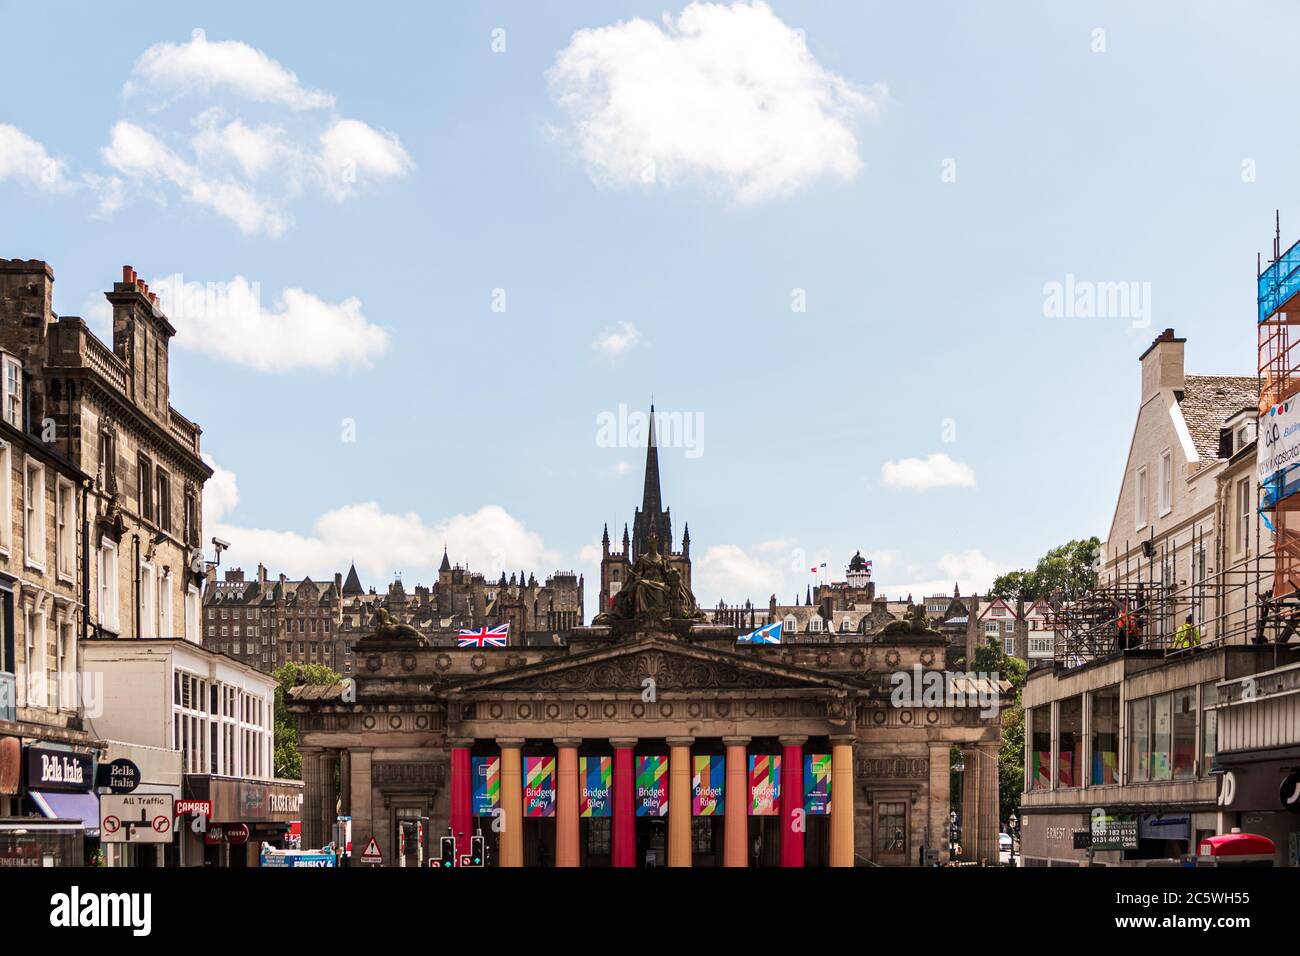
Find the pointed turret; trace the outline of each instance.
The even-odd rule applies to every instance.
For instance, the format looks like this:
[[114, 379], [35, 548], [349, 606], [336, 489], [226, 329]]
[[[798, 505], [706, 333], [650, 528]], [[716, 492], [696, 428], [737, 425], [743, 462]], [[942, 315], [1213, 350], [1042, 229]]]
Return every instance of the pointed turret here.
[[442, 571], [447, 571], [451, 570], [451, 567], [446, 546], [444, 546], [444, 553], [439, 570]]
[[345, 597], [352, 597], [364, 594], [364, 590], [359, 580], [359, 576], [354, 562], [352, 563], [342, 587], [342, 595]]

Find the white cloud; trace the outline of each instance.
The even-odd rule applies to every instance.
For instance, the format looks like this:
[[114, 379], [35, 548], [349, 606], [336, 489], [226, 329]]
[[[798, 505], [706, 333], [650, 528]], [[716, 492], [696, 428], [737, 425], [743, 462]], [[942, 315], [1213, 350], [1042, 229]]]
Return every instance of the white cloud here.
[[353, 296], [333, 304], [299, 288], [285, 288], [269, 310], [261, 305], [260, 286], [239, 275], [229, 282], [187, 283], [181, 275], [175, 274], [150, 282], [150, 289], [159, 295], [159, 304], [177, 329], [176, 345], [266, 372], [283, 372], [306, 368], [329, 370], [344, 366], [365, 367], [388, 348], [388, 332], [365, 317], [360, 300]]
[[100, 150], [105, 162], [123, 176], [136, 181], [169, 182], [179, 188], [186, 200], [212, 209], [233, 222], [245, 234], [265, 234], [272, 237], [281, 235], [287, 229], [288, 219], [267, 200], [233, 180], [208, 177], [197, 167], [184, 160], [153, 134], [128, 121], [120, 121], [113, 126], [109, 145]]
[[0, 122], [0, 181], [11, 179], [24, 184], [50, 190], [68, 187], [66, 166], [63, 162], [50, 156], [43, 145], [15, 126]]
[[223, 518], [237, 506], [239, 498], [236, 476], [233, 472], [218, 465], [211, 455], [204, 453], [201, 458], [215, 472], [204, 485], [202, 501], [202, 521], [205, 528], [215, 527]]
[[[200, 30], [189, 43], [156, 43], [140, 57], [125, 88], [128, 95], [144, 91], [161, 95], [146, 128], [142, 119], [122, 120], [112, 127], [110, 143], [100, 151], [113, 176], [87, 175], [83, 177], [100, 196], [100, 216], [110, 216], [135, 195], [144, 194], [163, 202], [173, 186], [188, 200], [209, 207], [236, 224], [245, 235], [282, 236], [292, 223], [288, 205], [306, 195], [322, 196], [341, 202], [357, 194], [366, 185], [405, 176], [415, 165], [395, 134], [333, 112], [333, 95], [304, 87], [290, 71], [262, 51], [237, 40], [209, 42]], [[250, 120], [235, 114], [229, 97], [206, 105], [184, 126], [165, 108], [185, 93], [211, 97], [230, 92], [263, 105], [255, 108], [271, 119]]]
[[361, 574], [377, 585], [399, 571], [408, 582], [432, 581], [446, 545], [451, 561], [493, 577], [504, 570], [508, 575], [518, 568], [541, 575], [555, 568], [559, 556], [545, 548], [541, 537], [498, 505], [487, 505], [470, 514], [458, 514], [431, 524], [416, 512], [387, 513], [375, 501], [350, 504], [319, 515], [309, 534], [243, 526], [227, 514], [239, 500], [234, 473], [218, 467], [209, 456], [204, 458], [217, 472], [204, 492], [204, 535], [222, 537], [232, 544], [222, 562], [229, 566], [255, 567], [259, 561], [276, 573], [321, 579], [347, 568], [354, 560]]
[[990, 559], [977, 548], [958, 552], [945, 552], [938, 560], [935, 567], [923, 569], [912, 566], [905, 570], [909, 572], [926, 571], [928, 576], [909, 579], [886, 580], [881, 577], [879, 565], [872, 565], [878, 582], [877, 595], [886, 595], [893, 599], [901, 599], [910, 594], [917, 600], [928, 594], [951, 594], [956, 582], [965, 594], [986, 592], [996, 577], [1009, 568]]
[[621, 321], [615, 326], [604, 330], [592, 343], [592, 349], [611, 357], [621, 355], [632, 349], [639, 343], [641, 336], [639, 331], [633, 323], [626, 321]]
[[203, 30], [195, 28], [189, 43], [162, 42], [149, 47], [137, 60], [124, 90], [127, 96], [148, 88], [168, 99], [189, 93], [210, 94], [223, 88], [254, 101], [281, 104], [295, 110], [308, 110], [334, 107], [334, 96], [303, 86], [294, 73], [263, 52], [245, 43], [232, 40], [209, 42]]
[[361, 178], [388, 179], [403, 175], [415, 165], [395, 134], [373, 128], [356, 119], [339, 119], [321, 136], [320, 171], [326, 192], [338, 201], [347, 198]]
[[628, 474], [633, 469], [630, 463], [626, 461], [618, 461], [611, 468], [614, 475], [621, 476]]
[[572, 141], [596, 183], [617, 187], [658, 182], [669, 188], [692, 178], [722, 185], [745, 204], [792, 192], [827, 174], [851, 180], [861, 166], [853, 125], [860, 117], [876, 115], [886, 93], [883, 85], [864, 91], [826, 69], [813, 57], [800, 32], [784, 23], [765, 3], [691, 3], [675, 18], [665, 13], [663, 27], [639, 18], [604, 27], [576, 31], [547, 74], [552, 97], [572, 122], [561, 134]]
[[953, 486], [970, 487], [976, 483], [974, 470], [967, 464], [956, 461], [942, 453], [936, 453], [923, 458], [907, 458], [883, 463], [881, 471], [882, 481], [885, 486], [921, 490]]
[[730, 603], [741, 603], [748, 598], [759, 604], [766, 602], [769, 596], [780, 591], [783, 579], [780, 562], [763, 561], [750, 555], [741, 547], [728, 544], [709, 547], [703, 554], [693, 559], [692, 583], [696, 596], [712, 604], [720, 597]]

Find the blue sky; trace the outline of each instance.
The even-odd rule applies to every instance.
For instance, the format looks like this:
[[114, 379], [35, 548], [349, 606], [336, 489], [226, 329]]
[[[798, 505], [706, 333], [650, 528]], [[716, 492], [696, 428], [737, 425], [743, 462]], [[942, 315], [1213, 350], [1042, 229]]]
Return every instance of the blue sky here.
[[[172, 347], [172, 404], [199, 423], [220, 476], [207, 490], [209, 526], [236, 544], [227, 562], [319, 576], [356, 560], [366, 583], [428, 580], [446, 541], [453, 557], [484, 571], [578, 569], [594, 584], [601, 524], [617, 536], [639, 499], [643, 451], [597, 442], [598, 415], [655, 404], [701, 424], [700, 445], [661, 451], [665, 496], [677, 522], [690, 521], [700, 600], [791, 599], [823, 559], [837, 570], [860, 548], [891, 596], [959, 579], [967, 591], [1073, 537], [1106, 533], [1136, 409], [1139, 352], [1166, 325], [1187, 336], [1189, 372], [1252, 373], [1255, 252], [1268, 251], [1275, 207], [1288, 244], [1300, 219], [1294, 163], [1300, 128], [1283, 117], [1298, 13], [1282, 4], [906, 4], [774, 2], [768, 9], [622, 3], [299, 6], [231, 2], [199, 14], [168, 4], [0, 6], [12, 43], [0, 68], [0, 256], [48, 259], [56, 271], [56, 311], [103, 322], [102, 293], [128, 262], [153, 284], [170, 276], [227, 294], [235, 317], [169, 312], [181, 332]], [[1083, 282], [1133, 282], [1150, 293], [1143, 315], [1047, 317], [1044, 286], [1072, 275]], [[256, 284], [260, 310], [229, 294], [234, 281]]]

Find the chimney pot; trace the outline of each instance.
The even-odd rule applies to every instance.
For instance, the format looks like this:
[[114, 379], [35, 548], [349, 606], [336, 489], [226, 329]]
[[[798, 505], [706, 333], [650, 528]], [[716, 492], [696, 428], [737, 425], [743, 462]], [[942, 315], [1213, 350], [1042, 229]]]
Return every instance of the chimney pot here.
[[122, 266], [123, 282], [127, 284], [133, 284], [135, 277], [134, 269], [129, 265]]

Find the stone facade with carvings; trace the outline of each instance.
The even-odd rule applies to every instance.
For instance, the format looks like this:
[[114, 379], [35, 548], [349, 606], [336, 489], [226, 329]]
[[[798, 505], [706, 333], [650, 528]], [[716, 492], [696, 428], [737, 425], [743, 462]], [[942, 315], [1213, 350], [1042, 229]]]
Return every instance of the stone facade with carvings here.
[[[450, 826], [467, 835], [482, 826], [492, 862], [504, 865], [790, 865], [914, 864], [948, 857], [949, 753], [954, 743], [970, 754], [968, 774], [990, 766], [985, 807], [968, 811], [984, 825], [986, 855], [996, 860], [997, 808], [996, 757], [1001, 720], [974, 706], [894, 706], [890, 674], [943, 668], [944, 639], [940, 634], [816, 646], [738, 646], [736, 629], [697, 624], [686, 636], [642, 631], [618, 639], [604, 626], [574, 629], [565, 647], [460, 649], [429, 646], [413, 639], [360, 641], [355, 684], [295, 687], [289, 708], [299, 716], [305, 780], [304, 844], [328, 842], [336, 804], [352, 817], [355, 853], [375, 837], [386, 865], [418, 865], [438, 853], [436, 838]], [[806, 817], [796, 850], [784, 831], [784, 811], [802, 808], [803, 756], [832, 756], [831, 813]], [[748, 756], [782, 756], [782, 784], [800, 793], [773, 816], [751, 816]], [[667, 757], [668, 814], [636, 817], [632, 782], [619, 779], [642, 757]], [[614, 805], [608, 818], [579, 817], [577, 767], [602, 757], [612, 758]], [[559, 769], [554, 816], [531, 819], [522, 813], [523, 768], [535, 757], [554, 757]], [[729, 775], [720, 816], [693, 815], [692, 757], [725, 759]], [[498, 758], [500, 771], [499, 817], [474, 819], [469, 795], [474, 758]]]

